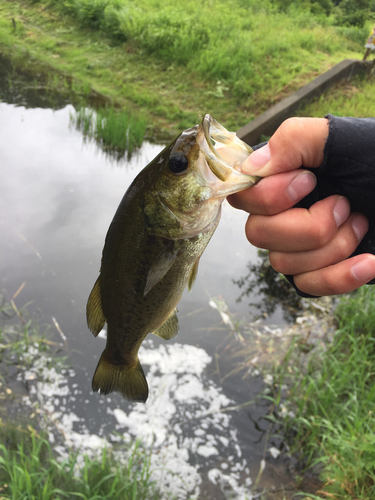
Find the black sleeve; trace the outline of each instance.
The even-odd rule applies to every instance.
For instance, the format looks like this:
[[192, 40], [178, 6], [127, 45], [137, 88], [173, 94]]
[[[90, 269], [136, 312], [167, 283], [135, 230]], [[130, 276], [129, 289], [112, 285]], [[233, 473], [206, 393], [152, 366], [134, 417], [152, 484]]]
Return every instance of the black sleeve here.
[[[318, 168], [310, 169], [317, 177], [317, 185], [313, 191], [295, 206], [309, 209], [316, 202], [334, 194], [339, 194], [348, 198], [352, 210], [366, 215], [369, 221], [369, 230], [355, 251], [352, 256], [365, 253], [375, 254], [375, 118], [361, 118], [337, 117], [328, 114], [329, 124], [329, 133], [324, 150], [324, 157], [322, 165]], [[301, 296], [312, 297], [301, 292], [295, 287], [292, 276], [286, 276]], [[374, 285], [375, 279], [368, 282]]]

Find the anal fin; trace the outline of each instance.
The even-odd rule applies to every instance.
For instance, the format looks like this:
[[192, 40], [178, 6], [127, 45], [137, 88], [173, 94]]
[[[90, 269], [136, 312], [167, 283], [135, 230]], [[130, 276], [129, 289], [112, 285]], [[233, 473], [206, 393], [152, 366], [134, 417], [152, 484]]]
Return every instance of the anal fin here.
[[179, 328], [179, 326], [177, 314], [177, 310], [176, 308], [173, 312], [165, 322], [156, 330], [153, 333], [158, 336], [164, 339], [164, 340], [168, 340], [174, 337], [178, 334]]
[[190, 273], [188, 283], [188, 289], [189, 293], [191, 291], [196, 279], [198, 271], [199, 261], [199, 257], [194, 264]]
[[106, 319], [102, 310], [101, 300], [100, 279], [100, 275], [95, 283], [93, 288], [89, 296], [86, 308], [86, 312], [87, 322], [89, 328], [94, 335], [97, 336], [104, 326]]

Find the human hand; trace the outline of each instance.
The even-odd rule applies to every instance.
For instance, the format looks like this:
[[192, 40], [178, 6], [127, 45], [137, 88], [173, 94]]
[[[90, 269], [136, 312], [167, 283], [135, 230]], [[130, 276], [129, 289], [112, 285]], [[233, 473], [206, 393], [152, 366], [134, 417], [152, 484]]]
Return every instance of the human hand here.
[[328, 133], [328, 120], [317, 118], [293, 118], [285, 121], [274, 134], [267, 145], [254, 152], [242, 165], [243, 172], [264, 177], [258, 184], [249, 189], [228, 197], [229, 202], [235, 207], [250, 213], [245, 229], [247, 238], [253, 245], [270, 250], [269, 255], [270, 263], [275, 270], [284, 274], [293, 275], [295, 284], [302, 292], [316, 296], [346, 293], [358, 288], [375, 277], [375, 255], [363, 254], [348, 259], [368, 230], [368, 222], [365, 216], [357, 213], [350, 213], [350, 205], [347, 199], [338, 195], [331, 196], [316, 203], [308, 209], [291, 208], [315, 188], [316, 182], [315, 176], [310, 171], [298, 169], [302, 165], [311, 169], [320, 166], [323, 160], [323, 151]]

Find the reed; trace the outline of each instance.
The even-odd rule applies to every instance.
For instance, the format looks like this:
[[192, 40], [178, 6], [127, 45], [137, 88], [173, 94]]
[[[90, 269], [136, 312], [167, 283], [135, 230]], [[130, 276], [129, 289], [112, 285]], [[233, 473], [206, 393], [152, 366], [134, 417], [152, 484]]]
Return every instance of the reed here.
[[[372, 286], [364, 286], [357, 292], [341, 298], [335, 312], [338, 326], [333, 343], [325, 350], [316, 350], [306, 365], [298, 361], [302, 359], [298, 349], [298, 344], [294, 344], [285, 364], [277, 373], [278, 387], [287, 381], [290, 391], [285, 404], [288, 411], [283, 426], [292, 444], [292, 452], [298, 452], [306, 461], [307, 467], [318, 466], [322, 470], [321, 475], [324, 485], [322, 492], [323, 498], [333, 498], [343, 500], [369, 500], [375, 498], [375, 306], [375, 291]], [[306, 499], [321, 498], [313, 495], [306, 495]]]
[[81, 130], [84, 136], [97, 142], [105, 151], [116, 154], [118, 158], [124, 155], [129, 156], [140, 147], [143, 141], [146, 129], [146, 122], [144, 118], [139, 118], [124, 111], [106, 107], [96, 110], [80, 107], [75, 114], [71, 114], [71, 123], [79, 130]]

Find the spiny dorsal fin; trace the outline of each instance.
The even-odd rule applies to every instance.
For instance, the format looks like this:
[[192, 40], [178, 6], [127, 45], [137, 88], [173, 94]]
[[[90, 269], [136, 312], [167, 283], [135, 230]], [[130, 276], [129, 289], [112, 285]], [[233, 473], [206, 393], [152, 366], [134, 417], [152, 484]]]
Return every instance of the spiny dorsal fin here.
[[179, 326], [177, 314], [177, 310], [176, 308], [173, 312], [165, 322], [156, 330], [153, 333], [158, 336], [164, 339], [164, 340], [168, 340], [176, 336], [178, 332], [179, 328]]
[[160, 282], [167, 273], [173, 264], [177, 256], [173, 249], [173, 242], [170, 242], [154, 261], [148, 273], [147, 279], [144, 292], [145, 297], [155, 285]]
[[87, 322], [89, 328], [96, 337], [103, 328], [106, 321], [102, 309], [101, 301], [100, 280], [100, 275], [95, 283], [93, 288], [88, 299], [86, 310]]
[[194, 264], [194, 265], [190, 273], [189, 279], [188, 282], [188, 289], [189, 293], [191, 291], [196, 279], [198, 271], [199, 261], [199, 257]]

